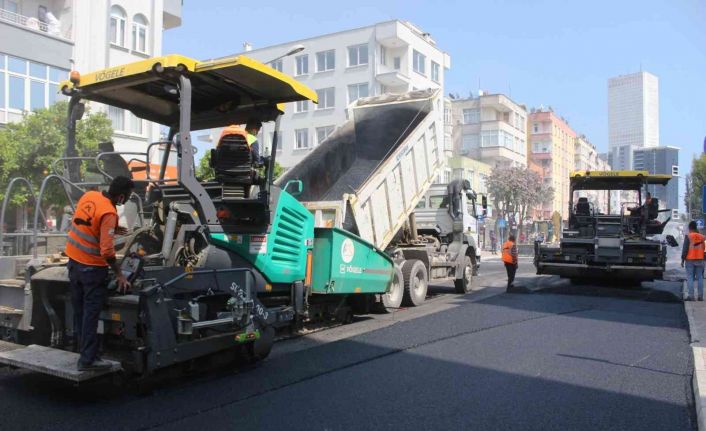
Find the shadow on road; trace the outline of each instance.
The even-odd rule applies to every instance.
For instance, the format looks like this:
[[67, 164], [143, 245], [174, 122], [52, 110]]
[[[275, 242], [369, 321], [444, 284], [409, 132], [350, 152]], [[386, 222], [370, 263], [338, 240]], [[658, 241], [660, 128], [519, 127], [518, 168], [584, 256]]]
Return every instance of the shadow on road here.
[[193, 429], [222, 427], [244, 429], [587, 429], [692, 429], [693, 413], [690, 403], [691, 358], [681, 310], [672, 305], [599, 297], [555, 295], [500, 295], [474, 302], [472, 294], [457, 297], [458, 307], [373, 331], [359, 336], [276, 357], [252, 369], [225, 369], [173, 380], [151, 396], [139, 397], [104, 383], [78, 389], [48, 377], [4, 370], [0, 374], [0, 423], [3, 429]]

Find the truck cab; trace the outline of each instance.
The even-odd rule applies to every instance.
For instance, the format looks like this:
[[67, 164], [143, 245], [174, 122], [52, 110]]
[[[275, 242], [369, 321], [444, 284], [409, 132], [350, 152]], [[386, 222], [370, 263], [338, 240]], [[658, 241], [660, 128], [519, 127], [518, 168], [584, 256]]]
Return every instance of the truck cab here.
[[[449, 193], [449, 184], [440, 183], [432, 185], [428, 191], [418, 204], [414, 211], [418, 234], [432, 237], [439, 242], [442, 249], [447, 247], [453, 240], [453, 234], [454, 220], [451, 214], [451, 199]], [[473, 274], [477, 274], [480, 264], [479, 230], [478, 211], [475, 192], [469, 188], [460, 194], [460, 200], [458, 221], [462, 224], [463, 240], [464, 244], [475, 246], [476, 257]]]

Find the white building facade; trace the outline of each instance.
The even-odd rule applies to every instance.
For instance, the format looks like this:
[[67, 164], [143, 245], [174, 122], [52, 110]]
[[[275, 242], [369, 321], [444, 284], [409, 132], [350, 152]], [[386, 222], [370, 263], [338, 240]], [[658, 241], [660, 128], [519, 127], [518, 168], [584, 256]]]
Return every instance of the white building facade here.
[[654, 147], [659, 146], [659, 86], [658, 77], [648, 72], [642, 71], [637, 73], [611, 78], [608, 83], [609, 149], [626, 146], [643, 147]]
[[473, 98], [452, 100], [452, 107], [453, 135], [454, 150], [456, 154], [478, 160], [493, 167], [522, 166], [527, 166], [527, 141], [528, 137], [527, 120], [527, 112], [525, 107], [516, 103], [502, 94], [488, 94]]
[[[47, 107], [64, 96], [58, 93], [58, 83], [68, 78], [68, 71], [75, 70], [85, 73], [161, 55], [163, 30], [181, 25], [181, 0], [153, 0], [149, 2], [134, 0], [95, 1], [91, 0], [0, 0], [0, 40], [9, 42], [0, 44], [0, 125], [20, 120], [24, 114], [36, 109]], [[109, 108], [95, 104], [92, 109], [104, 111], [112, 121], [115, 132], [113, 139], [116, 151], [129, 151], [144, 152], [148, 143], [158, 141], [160, 136], [160, 126], [140, 119], [121, 109]]]
[[[450, 57], [437, 47], [431, 36], [409, 22], [394, 20], [355, 29], [280, 44], [264, 48], [247, 50], [243, 53], [297, 79], [316, 91], [318, 95], [318, 104], [303, 102], [288, 105], [281, 119], [277, 159], [283, 167], [291, 167], [297, 163], [347, 119], [346, 107], [360, 97], [374, 96], [386, 93], [401, 93], [416, 89], [438, 88], [443, 90], [445, 72], [450, 66]], [[259, 138], [262, 150], [270, 153], [274, 124], [264, 124]], [[215, 129], [208, 135], [199, 137], [201, 141], [215, 140], [220, 132]], [[301, 51], [289, 56], [281, 57], [297, 46], [304, 47]], [[443, 105], [438, 110], [441, 120], [443, 116]]]

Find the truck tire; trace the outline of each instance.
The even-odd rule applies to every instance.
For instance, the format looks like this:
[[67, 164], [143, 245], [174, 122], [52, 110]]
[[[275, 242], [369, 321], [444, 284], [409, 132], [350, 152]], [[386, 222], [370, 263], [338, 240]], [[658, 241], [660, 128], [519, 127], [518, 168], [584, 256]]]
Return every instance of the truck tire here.
[[419, 260], [413, 259], [403, 262], [402, 270], [404, 282], [404, 297], [403, 304], [410, 306], [420, 306], [425, 300], [428, 287], [428, 275], [427, 270], [423, 262]]
[[401, 269], [395, 265], [393, 277], [389, 292], [382, 295], [382, 306], [386, 312], [391, 312], [397, 309], [401, 306], [404, 295], [404, 291], [405, 287], [403, 274]]
[[454, 280], [454, 284], [456, 293], [461, 294], [469, 293], [472, 289], [472, 285], [474, 266], [470, 256], [465, 256], [462, 271], [462, 278]]

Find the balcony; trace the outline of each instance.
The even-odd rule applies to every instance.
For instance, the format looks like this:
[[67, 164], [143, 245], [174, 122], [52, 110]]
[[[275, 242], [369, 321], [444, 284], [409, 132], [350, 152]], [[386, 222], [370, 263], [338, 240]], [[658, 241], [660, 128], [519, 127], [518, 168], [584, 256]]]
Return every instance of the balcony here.
[[163, 26], [165, 30], [180, 26], [182, 21], [182, 8], [183, 0], [164, 0], [163, 13]]
[[409, 30], [401, 23], [397, 21], [391, 21], [376, 25], [375, 33], [377, 42], [386, 47], [392, 49], [406, 47], [410, 44], [403, 38], [408, 36]]
[[382, 84], [387, 87], [393, 87], [408, 86], [410, 83], [410, 77], [403, 73], [400, 69], [396, 69], [388, 67], [389, 66], [380, 65], [376, 74], [376, 79]]
[[61, 14], [58, 7], [56, 11], [49, 10], [45, 10], [42, 18], [25, 16], [5, 9], [0, 9], [0, 23], [8, 23], [23, 29], [47, 35], [52, 37], [69, 41], [71, 40], [71, 12]]

